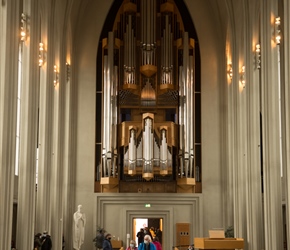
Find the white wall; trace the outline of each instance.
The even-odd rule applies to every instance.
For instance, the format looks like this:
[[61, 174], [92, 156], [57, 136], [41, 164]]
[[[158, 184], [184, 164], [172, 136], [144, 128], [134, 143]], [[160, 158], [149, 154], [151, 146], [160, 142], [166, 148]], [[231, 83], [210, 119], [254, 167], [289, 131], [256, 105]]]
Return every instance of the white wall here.
[[[96, 63], [97, 51], [99, 40], [99, 35], [108, 10], [110, 6], [111, 1], [102, 1], [101, 5], [99, 1], [90, 1], [83, 11], [83, 16], [80, 16], [78, 29], [75, 35], [76, 40], [72, 42], [76, 45], [76, 53], [73, 57], [73, 61], [77, 66], [76, 70], [78, 83], [77, 92], [77, 100], [78, 104], [77, 115], [77, 154], [76, 189], [76, 197], [75, 212], [77, 209], [77, 205], [82, 203], [84, 212], [86, 213], [87, 221], [85, 237], [85, 242], [82, 249], [93, 249], [93, 239], [97, 231], [93, 226], [93, 219], [94, 213], [93, 209], [94, 199], [94, 183], [95, 161], [95, 125], [96, 69]], [[77, 13], [82, 13], [80, 9]]]

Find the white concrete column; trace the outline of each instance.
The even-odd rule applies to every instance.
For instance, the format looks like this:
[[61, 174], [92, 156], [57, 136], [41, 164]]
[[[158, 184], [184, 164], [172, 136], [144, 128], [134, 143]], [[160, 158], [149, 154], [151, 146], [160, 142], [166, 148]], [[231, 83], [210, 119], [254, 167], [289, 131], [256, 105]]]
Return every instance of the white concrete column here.
[[[73, 100], [74, 92], [75, 88], [74, 86], [75, 82], [73, 78], [73, 74], [71, 74], [70, 79], [66, 84], [65, 98], [66, 102], [65, 107], [66, 110], [65, 115], [65, 138], [64, 155], [63, 170], [64, 174], [63, 179], [63, 232], [65, 241], [65, 245], [67, 249], [72, 249], [72, 238], [73, 218], [73, 214], [76, 210], [75, 203], [75, 177], [76, 148], [76, 129], [75, 118], [76, 114], [75, 109], [77, 111], [76, 104]], [[73, 60], [71, 60], [71, 72], [73, 72], [74, 67]]]
[[36, 232], [42, 232], [46, 229], [50, 235], [51, 233], [51, 210], [50, 206], [51, 192], [51, 185], [50, 181], [51, 177], [52, 159], [53, 123], [53, 98], [54, 92], [53, 71], [54, 64], [53, 37], [50, 32], [52, 29], [50, 25], [51, 23], [51, 2], [47, 1], [41, 1], [39, 4], [39, 12], [41, 15], [40, 31], [41, 33], [39, 37], [44, 44], [45, 52], [45, 60], [44, 65], [40, 68], [39, 85], [40, 83], [39, 100], [39, 155], [37, 195], [36, 214]]
[[7, 1], [1, 1], [0, 14], [0, 191], [1, 216], [0, 229], [0, 249], [11, 249], [12, 226], [13, 204], [14, 181], [15, 169], [16, 130], [17, 98], [18, 61], [19, 41], [19, 36], [20, 32], [19, 27], [19, 0], [11, 0]]
[[284, 94], [284, 102], [282, 102], [282, 106], [284, 111], [282, 122], [283, 123], [282, 127], [283, 149], [283, 171], [284, 187], [283, 185], [285, 195], [286, 213], [286, 221], [287, 241], [288, 249], [290, 249], [290, 188], [290, 153], [289, 155], [290, 147], [290, 87], [289, 83], [290, 79], [290, 22], [290, 3], [288, 0], [284, 0], [284, 11], [282, 19], [283, 25], [284, 25], [282, 42], [284, 47], [284, 64], [285, 74], [283, 78], [284, 80], [284, 91], [281, 93]]
[[65, 119], [67, 110], [66, 109], [67, 70], [66, 69], [66, 45], [60, 41], [66, 41], [66, 35], [64, 32], [66, 26], [62, 15], [58, 15], [58, 9], [63, 9], [63, 2], [56, 2], [53, 10], [52, 21], [53, 25], [49, 31], [50, 36], [54, 39], [50, 41], [53, 49], [53, 54], [50, 56], [53, 58], [53, 62], [57, 67], [59, 74], [58, 84], [55, 87], [53, 93], [53, 128], [52, 135], [53, 139], [52, 144], [52, 153], [51, 176], [50, 184], [51, 186], [51, 194], [50, 207], [52, 215], [51, 218], [51, 234], [55, 248], [60, 250], [62, 246], [63, 224], [63, 209], [65, 200], [64, 195], [64, 188], [63, 184], [64, 178], [64, 174], [65, 150], [68, 143], [66, 140], [65, 127], [66, 122]]
[[247, 144], [246, 181], [245, 185], [246, 195], [246, 213], [247, 217], [246, 222], [247, 228], [248, 250], [264, 249], [264, 235], [262, 201], [262, 190], [261, 167], [261, 163], [260, 159], [261, 155], [260, 128], [260, 71], [253, 62], [255, 62], [254, 53], [256, 44], [260, 43], [259, 37], [260, 35], [260, 17], [255, 13], [259, 13], [260, 6], [255, 4], [254, 7], [251, 1], [249, 1], [248, 10], [244, 11], [249, 15], [245, 17], [248, 21], [246, 29], [247, 37], [246, 48], [247, 54], [246, 63], [247, 67], [246, 88], [247, 89], [246, 96], [246, 104], [245, 108], [246, 112], [247, 128], [246, 134], [244, 135], [247, 139]]
[[38, 30], [39, 25], [38, 10], [38, 0], [27, 0], [23, 2], [23, 13], [26, 14], [28, 22], [28, 38], [23, 42], [22, 63], [22, 74], [21, 97], [20, 126], [20, 139], [19, 162], [19, 176], [18, 199], [17, 224], [17, 236], [16, 245], [18, 249], [29, 250], [33, 248], [35, 213], [36, 172], [37, 146], [38, 116], [38, 103], [39, 83], [38, 79], [39, 71], [38, 61], [39, 41], [39, 34]]
[[282, 197], [281, 188], [280, 153], [279, 124], [279, 103], [278, 54], [277, 45], [275, 44], [274, 29], [275, 18], [278, 16], [277, 0], [272, 0], [270, 1], [261, 1], [261, 54], [261, 103], [262, 125], [263, 169], [264, 212], [265, 234], [265, 250], [279, 249], [283, 249]]
[[[225, 103], [227, 108], [226, 113], [227, 111], [226, 119], [224, 120], [225, 124], [224, 128], [225, 142], [224, 141], [225, 147], [225, 152], [229, 152], [223, 156], [225, 160], [225, 165], [224, 163], [225, 169], [224, 173], [225, 179], [225, 184], [223, 189], [224, 199], [224, 205], [223, 203], [225, 214], [225, 227], [234, 226], [234, 221], [233, 217], [234, 212], [233, 205], [233, 177], [234, 155], [234, 146], [233, 148], [234, 130], [233, 126], [234, 118], [234, 96], [233, 91], [234, 93], [233, 80], [228, 74], [226, 77], [227, 82], [224, 91], [220, 91], [226, 95], [220, 100], [226, 100]], [[227, 54], [226, 63], [226, 67], [233, 63], [233, 59], [234, 53], [233, 55], [232, 33], [228, 31], [227, 43], [228, 47], [226, 48]], [[229, 69], [227, 68], [227, 72]]]
[[[246, 224], [246, 170], [247, 158], [248, 160], [247, 151], [247, 137], [245, 136], [247, 132], [246, 101], [247, 91], [248, 93], [247, 84], [244, 89], [240, 83], [241, 79], [241, 71], [243, 66], [246, 66], [246, 32], [245, 34], [246, 24], [243, 14], [245, 10], [244, 2], [237, 3], [233, 11], [234, 15], [231, 26], [233, 29], [233, 64], [232, 97], [232, 126], [233, 126], [232, 130], [231, 141], [233, 149], [232, 150], [233, 155], [232, 158], [232, 177], [233, 193], [234, 229], [235, 237], [243, 237], [247, 243]], [[244, 76], [247, 77], [247, 71]]]

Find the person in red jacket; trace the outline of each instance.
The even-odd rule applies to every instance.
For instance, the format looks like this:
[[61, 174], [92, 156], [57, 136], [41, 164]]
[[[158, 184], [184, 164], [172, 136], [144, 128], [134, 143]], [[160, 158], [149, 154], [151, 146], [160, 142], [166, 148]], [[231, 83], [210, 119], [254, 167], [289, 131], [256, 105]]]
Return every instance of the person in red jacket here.
[[156, 249], [157, 250], [162, 250], [162, 246], [160, 242], [159, 241], [158, 237], [154, 237], [153, 240], [153, 244], [155, 245]]

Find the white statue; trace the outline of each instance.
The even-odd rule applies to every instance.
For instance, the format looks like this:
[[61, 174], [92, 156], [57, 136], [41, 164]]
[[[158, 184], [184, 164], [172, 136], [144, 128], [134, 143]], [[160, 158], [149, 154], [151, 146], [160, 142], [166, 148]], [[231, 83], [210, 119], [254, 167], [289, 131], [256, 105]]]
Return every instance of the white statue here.
[[81, 248], [82, 243], [83, 245], [84, 239], [85, 230], [86, 218], [85, 213], [82, 212], [82, 205], [78, 205], [78, 209], [74, 214], [73, 218], [74, 218], [73, 237], [73, 248], [77, 250], [80, 250]]

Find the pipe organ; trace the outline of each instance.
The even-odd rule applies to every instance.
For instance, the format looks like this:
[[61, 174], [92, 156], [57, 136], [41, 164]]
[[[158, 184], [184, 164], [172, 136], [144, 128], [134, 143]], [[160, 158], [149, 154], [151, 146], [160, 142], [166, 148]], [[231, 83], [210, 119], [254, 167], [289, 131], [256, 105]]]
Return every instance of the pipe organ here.
[[195, 186], [195, 161], [194, 157], [195, 145], [195, 115], [194, 111], [195, 101], [194, 89], [195, 81], [195, 54], [195, 42], [184, 29], [181, 17], [173, 0], [124, 0], [116, 17], [113, 30], [102, 41], [103, 74], [102, 139], [101, 185], [107, 189], [114, 188], [121, 182], [162, 182], [166, 181], [175, 182], [177, 186], [184, 188]]

